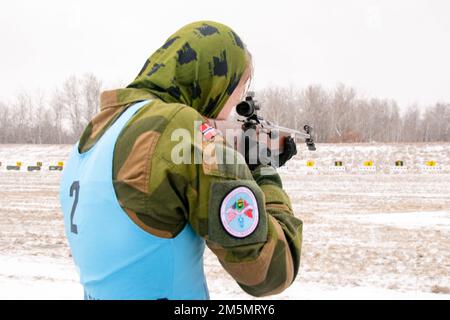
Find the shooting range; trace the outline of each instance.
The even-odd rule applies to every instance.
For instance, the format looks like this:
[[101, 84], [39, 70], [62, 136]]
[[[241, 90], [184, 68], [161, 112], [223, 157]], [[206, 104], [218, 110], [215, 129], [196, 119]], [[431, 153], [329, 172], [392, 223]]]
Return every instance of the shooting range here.
[[[225, 299], [235, 313], [241, 305], [268, 306], [283, 300], [275, 314], [226, 314], [231, 318], [305, 318], [301, 305], [284, 311], [285, 300], [321, 299], [450, 300], [450, 40], [450, 0], [268, 1], [155, 1], [21, 0], [3, 2], [0, 17], [2, 41], [0, 112], [0, 300], [91, 300], [136, 298], [174, 300], [181, 291], [184, 297], [210, 297], [212, 306]], [[210, 318], [188, 313], [160, 317], [153, 306], [149, 318]], [[195, 152], [194, 162], [180, 163], [174, 159], [174, 149], [188, 158]], [[416, 310], [415, 302], [401, 310], [403, 319]], [[192, 311], [196, 301], [179, 304]], [[438, 319], [427, 308], [425, 317]], [[224, 158], [236, 160], [240, 163], [223, 163]], [[245, 148], [245, 137], [255, 143]], [[219, 144], [222, 140], [231, 145], [229, 149]], [[335, 319], [336, 308], [328, 308]], [[360, 318], [372, 312], [356, 313]], [[235, 133], [228, 138], [226, 129]]]

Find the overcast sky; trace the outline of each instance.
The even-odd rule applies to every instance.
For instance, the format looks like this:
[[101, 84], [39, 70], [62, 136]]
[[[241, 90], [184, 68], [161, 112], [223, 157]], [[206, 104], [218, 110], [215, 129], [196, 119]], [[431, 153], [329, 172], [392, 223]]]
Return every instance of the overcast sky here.
[[391, 1], [363, 0], [348, 1], [324, 0], [298, 1], [278, 0], [266, 1], [234, 0], [218, 1], [206, 0], [128, 1], [58, 0], [16, 0], [3, 2], [0, 12], [1, 57], [0, 62], [0, 99], [9, 100], [22, 90], [30, 92], [42, 91], [49, 92], [69, 75], [93, 72], [110, 87], [129, 83], [136, 75], [147, 58], [155, 50], [174, 32], [185, 24], [198, 20], [214, 20], [231, 26], [247, 44], [254, 57], [255, 69], [254, 90], [271, 85], [292, 85], [303, 87], [309, 84], [320, 84], [330, 88], [341, 82], [355, 87], [360, 93], [370, 97], [391, 98], [397, 100], [402, 107], [414, 103], [425, 105], [440, 101], [450, 101], [450, 0], [428, 0]]

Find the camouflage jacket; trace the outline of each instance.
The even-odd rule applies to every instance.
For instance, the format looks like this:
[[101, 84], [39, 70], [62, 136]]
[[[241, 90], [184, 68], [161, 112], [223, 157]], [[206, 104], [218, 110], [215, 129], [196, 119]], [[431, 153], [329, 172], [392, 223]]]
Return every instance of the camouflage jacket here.
[[[200, 131], [192, 125], [194, 121], [205, 122], [204, 118], [194, 109], [182, 104], [167, 103], [148, 95], [152, 101], [135, 114], [123, 129], [116, 143], [113, 164], [113, 183], [119, 203], [131, 219], [144, 230], [156, 236], [166, 238], [176, 237], [188, 223], [201, 236], [226, 270], [246, 292], [254, 296], [262, 296], [280, 293], [292, 283], [299, 269], [302, 237], [302, 222], [294, 217], [290, 200], [282, 188], [281, 178], [272, 167], [260, 167], [251, 173], [240, 154], [225, 144], [219, 135], [210, 140], [202, 138], [199, 143], [185, 143], [192, 153], [199, 152], [213, 160], [196, 164], [174, 163], [172, 151], [180, 146], [180, 141], [173, 141], [172, 133], [177, 129], [185, 129], [193, 139]], [[250, 189], [256, 197], [259, 209], [259, 224], [252, 234], [244, 238], [237, 238], [223, 230], [220, 220], [220, 206], [225, 196], [237, 186], [244, 186]], [[133, 102], [133, 89], [105, 91], [101, 97], [101, 110], [87, 126], [80, 140], [79, 151], [83, 153], [89, 150], [126, 108]], [[219, 151], [236, 159], [238, 164], [223, 164], [217, 161]], [[140, 98], [145, 93], [139, 92]]]

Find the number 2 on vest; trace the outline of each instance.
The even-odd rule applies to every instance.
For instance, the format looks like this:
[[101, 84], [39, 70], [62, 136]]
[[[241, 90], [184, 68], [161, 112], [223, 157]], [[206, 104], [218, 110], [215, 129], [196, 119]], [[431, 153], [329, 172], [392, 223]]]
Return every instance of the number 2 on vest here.
[[71, 232], [75, 234], [78, 234], [78, 230], [77, 225], [73, 223], [73, 221], [76, 209], [78, 202], [80, 186], [79, 181], [74, 181], [70, 189], [70, 197], [73, 197], [75, 192], [75, 197], [72, 208], [71, 213]]

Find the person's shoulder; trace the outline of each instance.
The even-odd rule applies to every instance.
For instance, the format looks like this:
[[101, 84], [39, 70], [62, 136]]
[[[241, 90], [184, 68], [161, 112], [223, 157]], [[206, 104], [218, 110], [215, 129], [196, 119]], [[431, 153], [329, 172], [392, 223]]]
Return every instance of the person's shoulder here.
[[202, 116], [198, 111], [191, 107], [187, 105], [179, 103], [167, 103], [158, 99], [157, 100], [149, 104], [141, 114], [136, 117], [141, 118], [145, 118], [150, 117], [154, 118], [159, 117], [168, 127], [172, 127], [186, 129], [190, 132], [195, 122], [203, 122], [205, 121]]
[[170, 121], [175, 127], [186, 129], [190, 131], [193, 127], [196, 122], [204, 122], [205, 120], [199, 112], [193, 108], [189, 106], [181, 104], [170, 104], [172, 108], [176, 108], [176, 112]]

